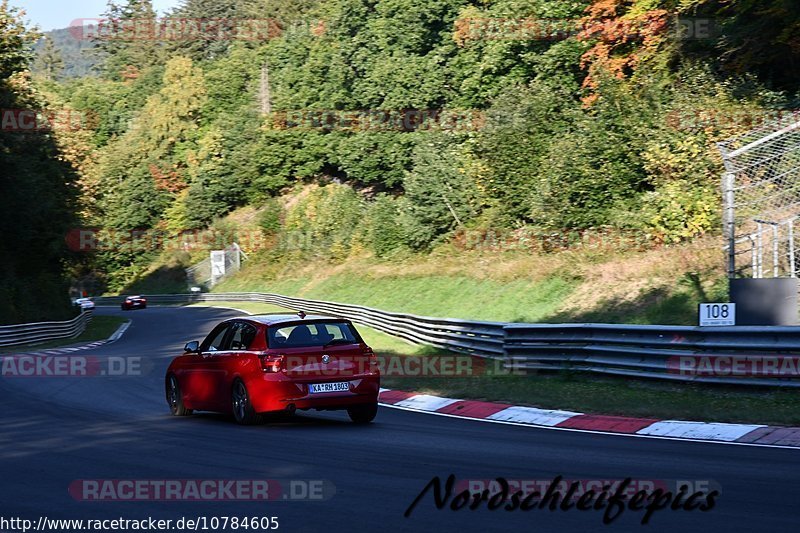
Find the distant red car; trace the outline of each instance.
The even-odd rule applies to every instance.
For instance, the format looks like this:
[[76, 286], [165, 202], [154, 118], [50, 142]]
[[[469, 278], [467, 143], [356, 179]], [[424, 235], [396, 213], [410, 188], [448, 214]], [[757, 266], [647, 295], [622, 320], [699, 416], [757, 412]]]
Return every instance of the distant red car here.
[[144, 309], [147, 307], [147, 299], [142, 296], [127, 296], [121, 305], [121, 310]]
[[293, 413], [297, 410], [346, 410], [352, 421], [359, 423], [370, 423], [377, 414], [380, 379], [377, 357], [362, 339], [350, 321], [338, 318], [300, 313], [296, 315], [268, 315], [243, 317], [226, 320], [215, 327], [202, 343], [193, 340], [185, 345], [184, 354], [175, 358], [168, 367], [165, 378], [166, 398], [173, 416], [190, 415], [194, 410], [232, 413], [238, 423], [247, 425], [262, 422], [264, 413]]

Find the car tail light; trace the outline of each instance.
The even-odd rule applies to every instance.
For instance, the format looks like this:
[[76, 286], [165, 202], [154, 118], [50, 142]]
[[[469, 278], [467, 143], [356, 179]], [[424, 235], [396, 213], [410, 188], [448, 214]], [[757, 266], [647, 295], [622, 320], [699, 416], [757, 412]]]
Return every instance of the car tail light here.
[[261, 360], [262, 368], [264, 372], [270, 372], [275, 373], [279, 372], [283, 369], [284, 357], [283, 355], [262, 355]]
[[378, 367], [378, 360], [372, 348], [367, 345], [363, 350], [363, 355], [369, 357], [369, 363], [370, 367]]

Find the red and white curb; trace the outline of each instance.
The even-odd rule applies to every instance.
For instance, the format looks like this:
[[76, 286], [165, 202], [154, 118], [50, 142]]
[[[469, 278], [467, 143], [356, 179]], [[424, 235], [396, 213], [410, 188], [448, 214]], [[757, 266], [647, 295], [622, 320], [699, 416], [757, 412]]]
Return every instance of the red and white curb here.
[[617, 416], [593, 415], [567, 411], [542, 409], [498, 403], [447, 398], [409, 392], [381, 389], [379, 399], [380, 404], [388, 407], [453, 417], [543, 428], [614, 434], [654, 438], [793, 448], [800, 448], [800, 428], [748, 424], [712, 423], [690, 421], [662, 420]]
[[108, 338], [104, 340], [95, 341], [84, 345], [72, 347], [56, 348], [32, 352], [25, 352], [18, 355], [42, 356], [63, 355], [95, 348], [117, 341], [125, 332], [131, 324], [130, 320], [119, 326], [117, 330]]

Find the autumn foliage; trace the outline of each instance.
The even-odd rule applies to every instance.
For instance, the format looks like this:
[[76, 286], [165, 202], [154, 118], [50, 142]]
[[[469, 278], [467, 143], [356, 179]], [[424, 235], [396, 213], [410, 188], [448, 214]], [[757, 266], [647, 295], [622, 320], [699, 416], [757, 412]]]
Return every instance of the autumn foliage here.
[[592, 47], [581, 56], [581, 67], [588, 71], [582, 86], [590, 92], [583, 99], [588, 105], [597, 99], [598, 75], [606, 73], [621, 79], [631, 75], [639, 65], [658, 52], [664, 44], [669, 28], [670, 13], [665, 9], [650, 10], [639, 13], [629, 8], [630, 2], [623, 0], [596, 0], [586, 10], [586, 15], [582, 20], [583, 30], [577, 38], [592, 43]]

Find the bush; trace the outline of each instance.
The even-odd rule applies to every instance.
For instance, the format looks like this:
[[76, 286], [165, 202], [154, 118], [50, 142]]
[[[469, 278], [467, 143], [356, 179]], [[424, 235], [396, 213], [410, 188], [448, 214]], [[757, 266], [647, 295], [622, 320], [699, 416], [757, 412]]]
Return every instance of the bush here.
[[273, 235], [277, 233], [281, 230], [282, 226], [283, 209], [280, 202], [277, 198], [271, 198], [264, 203], [258, 218], [258, 225], [265, 235]]
[[397, 250], [404, 248], [405, 240], [405, 232], [400, 220], [400, 212], [399, 202], [390, 196], [386, 195], [380, 195], [369, 206], [365, 219], [365, 223], [368, 227], [367, 237], [370, 248], [377, 258], [387, 257]]
[[699, 187], [677, 181], [668, 183], [656, 190], [646, 194], [643, 204], [642, 215], [643, 226], [649, 237], [658, 242], [669, 243], [676, 243], [700, 236], [720, 226], [720, 194], [718, 189], [711, 187]]
[[457, 227], [462, 226], [477, 216], [481, 208], [480, 190], [467, 172], [468, 162], [462, 146], [452, 138], [441, 136], [429, 138], [418, 146], [414, 153], [414, 166], [412, 171], [406, 174], [404, 184], [406, 202], [402, 214], [408, 245], [415, 249], [425, 249], [442, 239]]
[[403, 173], [411, 168], [411, 154], [417, 137], [414, 133], [391, 132], [377, 132], [375, 133], [358, 133], [350, 135], [342, 136], [336, 152], [336, 162], [339, 169], [346, 174], [348, 179], [365, 184], [380, 184], [387, 187], [393, 187], [399, 185], [403, 179]]
[[520, 221], [530, 221], [532, 191], [537, 192], [541, 189], [541, 174], [544, 167], [550, 164], [548, 157], [554, 140], [564, 137], [574, 119], [576, 100], [568, 91], [545, 82], [535, 82], [527, 87], [515, 87], [508, 89], [496, 99], [487, 113], [487, 125], [477, 136], [471, 150], [480, 161], [479, 182], [485, 191], [486, 199], [494, 215], [493, 225], [511, 227]]
[[286, 250], [302, 255], [309, 254], [321, 257], [341, 259], [349, 254], [351, 242], [364, 216], [365, 210], [364, 202], [352, 188], [341, 184], [334, 183], [324, 186], [313, 186], [287, 211], [282, 245]]

